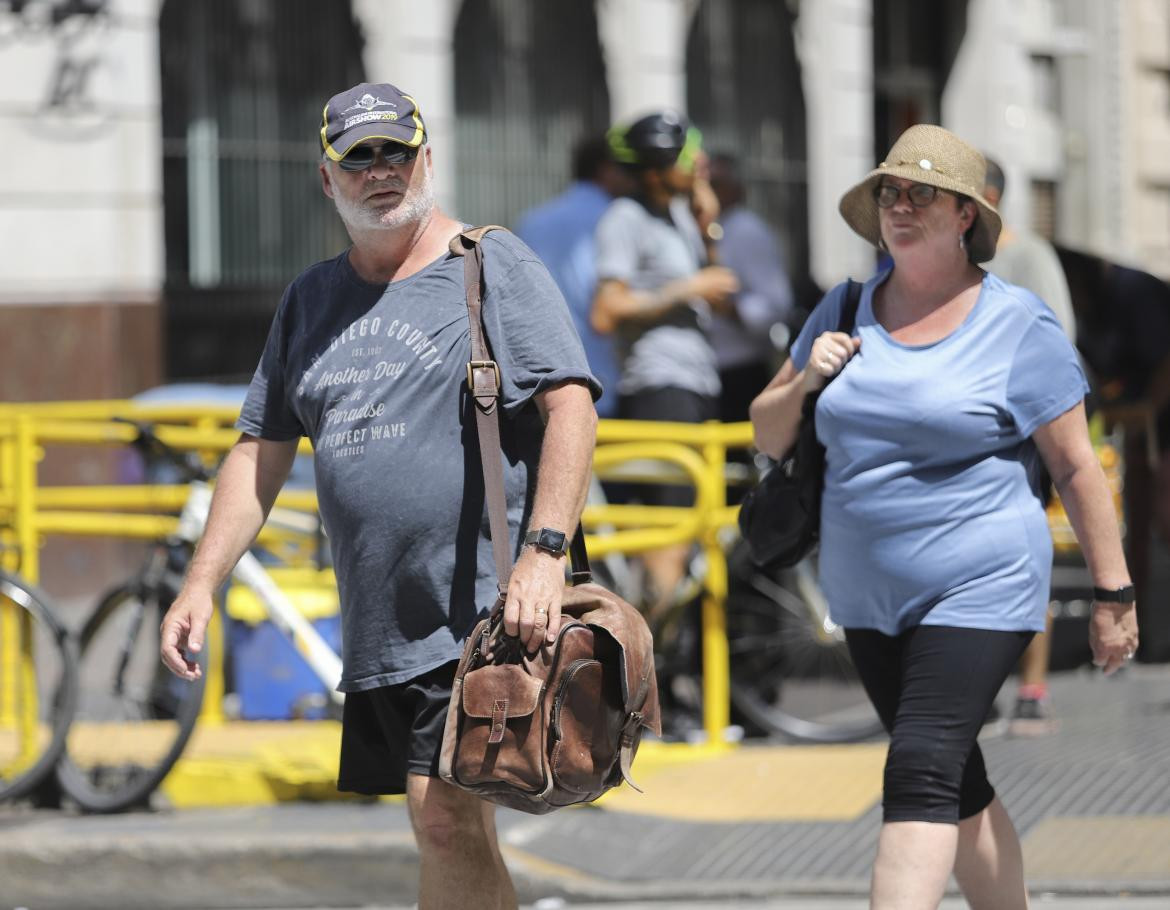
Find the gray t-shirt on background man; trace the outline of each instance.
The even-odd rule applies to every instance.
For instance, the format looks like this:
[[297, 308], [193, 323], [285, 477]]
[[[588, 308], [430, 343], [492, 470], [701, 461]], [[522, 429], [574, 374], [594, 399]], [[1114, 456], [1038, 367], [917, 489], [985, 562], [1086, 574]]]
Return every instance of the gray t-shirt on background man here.
[[998, 276], [1008, 283], [1027, 289], [1036, 295], [1052, 310], [1068, 339], [1075, 344], [1076, 338], [1076, 321], [1066, 277], [1055, 249], [1039, 235], [1025, 230], [1014, 230], [1011, 242], [999, 246], [993, 259], [982, 264], [984, 269]]
[[[408, 278], [386, 285], [363, 282], [344, 254], [306, 269], [286, 290], [236, 426], [242, 431], [265, 439], [290, 440], [305, 434], [312, 440], [319, 507], [331, 544], [340, 597], [343, 645], [342, 692], [400, 683], [461, 656], [461, 644], [480, 614], [496, 600], [496, 584], [474, 415], [464, 381], [470, 348], [463, 259], [448, 253]], [[485, 237], [483, 318], [488, 341], [503, 379], [501, 428], [509, 522], [515, 554], [531, 503], [544, 428], [532, 396], [568, 379], [584, 381], [599, 395], [562, 296], [536, 256], [512, 234], [498, 230]]]
[[[702, 237], [684, 199], [676, 198], [671, 204], [671, 221], [655, 215], [634, 199], [620, 198], [611, 203], [595, 230], [598, 280], [620, 280], [633, 291], [652, 291], [672, 281], [694, 275], [699, 269], [704, 255]], [[681, 388], [712, 397], [719, 395], [720, 385], [714, 352], [705, 334], [711, 311], [703, 299], [695, 299], [688, 305], [676, 306], [655, 321], [627, 320], [620, 325], [616, 333], [621, 364], [620, 393], [625, 396], [656, 388]]]

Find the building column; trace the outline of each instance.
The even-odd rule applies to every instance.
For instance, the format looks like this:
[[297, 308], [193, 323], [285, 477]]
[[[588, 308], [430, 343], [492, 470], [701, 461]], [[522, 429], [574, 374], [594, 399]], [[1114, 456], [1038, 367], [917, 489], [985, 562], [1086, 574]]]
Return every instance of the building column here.
[[618, 122], [658, 109], [669, 107], [686, 111], [686, 42], [689, 27], [699, 0], [597, 0], [596, 11], [599, 35], [607, 69], [612, 120]]
[[417, 99], [426, 124], [429, 144], [433, 147], [436, 199], [445, 211], [453, 211], [455, 202], [455, 96], [453, 46], [455, 23], [463, 0], [429, 0], [425, 4], [413, 0], [352, 0], [354, 15], [359, 22], [366, 40], [363, 56], [365, 78], [372, 82], [390, 82]]
[[841, 195], [873, 168], [874, 119], [872, 9], [871, 0], [806, 0], [801, 4], [797, 30], [797, 50], [802, 68], [806, 101], [810, 260], [812, 278], [826, 290], [848, 277], [863, 279], [873, 273], [873, 249], [847, 226], [837, 211]]
[[1028, 227], [1032, 226], [1032, 180], [1060, 182], [1065, 175], [1065, 128], [1060, 107], [1060, 74], [1067, 55], [1079, 52], [1081, 33], [1055, 20], [1053, 6], [1043, 3], [1022, 5], [1011, 0], [969, 0], [967, 30], [942, 98], [942, 124], [999, 162], [1005, 173], [1006, 185], [1002, 207], [1005, 223]]

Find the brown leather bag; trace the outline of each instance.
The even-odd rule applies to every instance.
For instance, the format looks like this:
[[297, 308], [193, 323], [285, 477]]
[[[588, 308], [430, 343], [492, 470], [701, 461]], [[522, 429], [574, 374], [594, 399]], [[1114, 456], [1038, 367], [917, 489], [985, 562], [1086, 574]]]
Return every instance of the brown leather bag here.
[[480, 311], [482, 252], [479, 241], [495, 225], [467, 231], [451, 241], [452, 252], [466, 257], [465, 276], [471, 328], [472, 359], [468, 366], [469, 388], [474, 399], [500, 595], [489, 616], [478, 623], [467, 642], [454, 681], [440, 758], [441, 778], [492, 802], [535, 814], [594, 799], [623, 780], [631, 784], [630, 767], [644, 728], [661, 733], [651, 632], [636, 608], [592, 581], [583, 534], [579, 526], [571, 544], [572, 585], [564, 591], [561, 626], [554, 642], [544, 644], [536, 654], [527, 654], [518, 640], [503, 633], [503, 611], [512, 564], [505, 504], [498, 420], [499, 372], [486, 347]]

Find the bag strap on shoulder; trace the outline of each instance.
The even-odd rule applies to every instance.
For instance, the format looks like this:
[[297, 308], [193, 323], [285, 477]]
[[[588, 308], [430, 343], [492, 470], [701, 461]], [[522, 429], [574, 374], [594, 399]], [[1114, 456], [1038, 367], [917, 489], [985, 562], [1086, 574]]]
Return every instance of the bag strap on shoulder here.
[[856, 323], [856, 317], [860, 302], [863, 288], [861, 283], [848, 278], [844, 304], [840, 316], [837, 330], [841, 332], [852, 333]]
[[[849, 278], [846, 284], [845, 297], [839, 317], [836, 331], [852, 335], [856, 322], [856, 316], [859, 306], [863, 288], [861, 283]], [[810, 419], [815, 410], [816, 404], [823, 389], [805, 394], [801, 407], [802, 420]], [[829, 378], [830, 383], [835, 376]]]
[[[481, 242], [489, 231], [506, 229], [498, 225], [487, 225], [469, 229], [453, 237], [448, 247], [453, 255], [465, 258], [464, 277], [466, 302], [469, 312], [471, 358], [467, 366], [466, 381], [474, 405], [494, 558], [501, 601], [505, 598], [513, 566], [511, 555], [499, 424], [500, 370], [488, 347], [482, 319], [483, 252]], [[582, 528], [579, 523], [570, 546], [573, 584], [591, 581], [592, 577]]]

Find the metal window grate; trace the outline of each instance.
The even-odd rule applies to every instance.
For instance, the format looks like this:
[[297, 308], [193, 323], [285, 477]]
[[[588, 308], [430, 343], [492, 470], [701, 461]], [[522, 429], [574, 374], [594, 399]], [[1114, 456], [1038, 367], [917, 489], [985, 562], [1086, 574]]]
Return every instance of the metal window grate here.
[[160, 30], [168, 376], [250, 375], [270, 317], [287, 282], [309, 264], [337, 253], [348, 244], [345, 232], [320, 189], [315, 163], [320, 152], [316, 137], [324, 100], [341, 88], [361, 80], [361, 38], [347, 3], [319, 3], [312, 0], [201, 0], [197, 3], [168, 0], [160, 10]]
[[695, 16], [687, 46], [687, 99], [689, 115], [703, 131], [706, 150], [732, 154], [739, 159], [747, 190], [746, 205], [773, 226], [784, 249], [799, 305], [810, 309], [820, 295], [808, 280], [807, 191], [805, 112], [800, 70], [793, 37], [794, 18], [786, 5], [765, 0], [705, 0]]
[[608, 93], [592, 0], [563, 0], [553, 3], [530, 0], [481, 0], [462, 4], [454, 35], [456, 102], [457, 216], [473, 224], [492, 223], [512, 224], [524, 210], [560, 192], [569, 180], [571, 148], [582, 136], [606, 129], [609, 115]]

